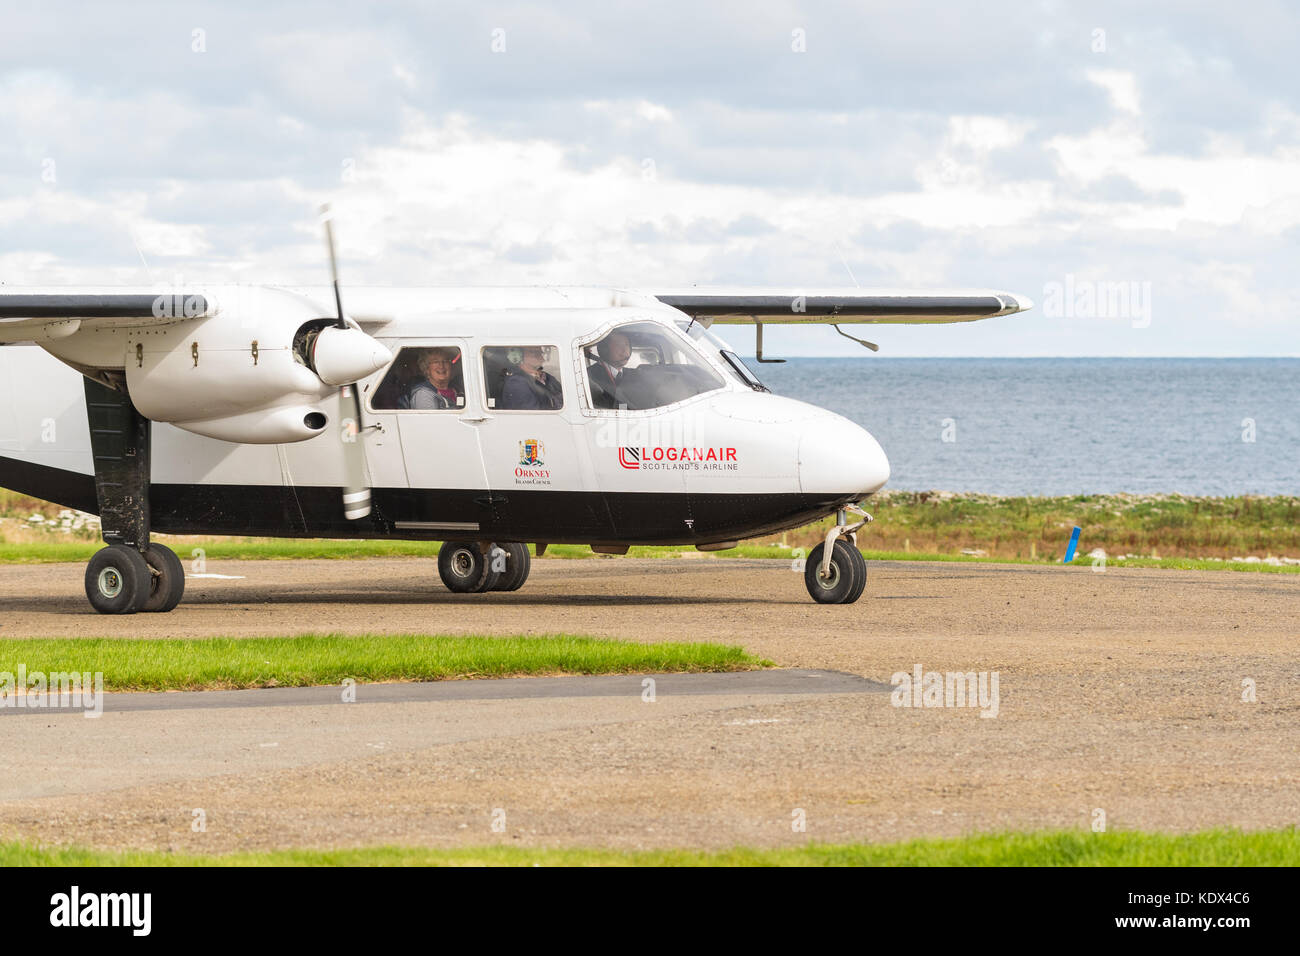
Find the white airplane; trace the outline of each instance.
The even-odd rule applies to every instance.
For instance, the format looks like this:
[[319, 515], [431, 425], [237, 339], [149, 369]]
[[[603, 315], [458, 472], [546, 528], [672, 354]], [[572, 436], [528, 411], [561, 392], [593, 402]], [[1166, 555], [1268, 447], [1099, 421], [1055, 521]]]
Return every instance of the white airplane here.
[[596, 552], [622, 554], [633, 544], [692, 546], [709, 552], [836, 514], [835, 524], [806, 560], [806, 589], [819, 603], [852, 603], [863, 593], [867, 571], [855, 535], [870, 517], [858, 504], [886, 484], [890, 463], [871, 433], [839, 415], [772, 393], [709, 327], [753, 322], [761, 362], [763, 324], [948, 323], [1012, 314], [1032, 307], [1022, 296], [983, 291], [743, 290], [633, 291], [603, 288], [349, 288], [344, 309], [336, 274], [333, 288], [27, 289], [0, 286], [0, 373], [0, 486], [100, 516], [105, 546], [88, 563], [84, 584], [90, 604], [101, 613], [172, 610], [184, 595], [184, 571], [177, 555], [149, 534], [438, 540], [441, 581], [453, 592], [516, 590], [530, 573], [529, 543], [588, 543]]

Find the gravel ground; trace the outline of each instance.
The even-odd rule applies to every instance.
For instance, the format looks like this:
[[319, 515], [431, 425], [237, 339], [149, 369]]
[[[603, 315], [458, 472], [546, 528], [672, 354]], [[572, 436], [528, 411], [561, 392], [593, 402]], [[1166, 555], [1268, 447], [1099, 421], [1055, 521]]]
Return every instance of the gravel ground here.
[[[896, 562], [872, 564], [866, 595], [853, 607], [816, 606], [783, 561], [706, 560], [539, 560], [525, 589], [511, 594], [454, 596], [440, 588], [432, 560], [209, 562], [206, 572], [230, 576], [190, 580], [185, 604], [167, 616], [95, 617], [84, 602], [80, 565], [7, 566], [0, 571], [0, 636], [75, 635], [185, 636], [306, 632], [580, 633], [650, 641], [689, 639], [739, 644], [784, 666], [840, 670], [885, 683], [912, 669], [998, 673], [997, 718], [982, 719], [980, 707], [895, 707], [887, 693], [774, 696], [552, 698], [107, 714], [95, 722], [70, 714], [0, 718], [0, 839], [207, 851], [303, 846], [533, 844], [619, 847], [781, 845], [806, 841], [888, 840], [1006, 828], [1087, 827], [1104, 811], [1108, 827], [1183, 830], [1219, 825], [1261, 828], [1300, 822], [1300, 663], [1300, 577], [1246, 573]], [[192, 828], [197, 808], [204, 809], [205, 830]], [[1255, 702], [1243, 701], [1244, 680], [1254, 686]]]

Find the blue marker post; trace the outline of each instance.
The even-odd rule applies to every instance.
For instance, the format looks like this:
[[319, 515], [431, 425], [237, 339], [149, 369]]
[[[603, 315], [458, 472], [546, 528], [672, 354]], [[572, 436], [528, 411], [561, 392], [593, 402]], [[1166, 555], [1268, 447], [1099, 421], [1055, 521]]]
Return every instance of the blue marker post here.
[[1074, 558], [1081, 531], [1081, 527], [1074, 526], [1063, 563], [1071, 563]]

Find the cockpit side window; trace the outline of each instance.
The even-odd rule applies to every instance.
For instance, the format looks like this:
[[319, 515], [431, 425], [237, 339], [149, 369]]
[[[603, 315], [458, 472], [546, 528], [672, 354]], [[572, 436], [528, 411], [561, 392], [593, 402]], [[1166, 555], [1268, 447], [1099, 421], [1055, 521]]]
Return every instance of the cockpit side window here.
[[482, 354], [487, 407], [494, 410], [535, 411], [553, 411], [563, 408], [563, 390], [559, 375], [558, 348], [550, 345], [483, 347]]
[[461, 350], [454, 346], [403, 347], [375, 391], [370, 403], [373, 409], [425, 411], [455, 410], [465, 406], [465, 388]]
[[660, 324], [651, 322], [637, 322], [620, 325], [599, 339], [581, 346], [593, 409], [639, 410], [662, 407], [724, 386], [723, 380], [691, 345]]

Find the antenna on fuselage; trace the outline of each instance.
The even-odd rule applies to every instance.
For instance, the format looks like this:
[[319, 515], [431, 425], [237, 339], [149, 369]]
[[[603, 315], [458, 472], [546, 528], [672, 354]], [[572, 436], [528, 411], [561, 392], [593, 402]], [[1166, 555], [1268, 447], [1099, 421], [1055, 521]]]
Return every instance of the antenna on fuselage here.
[[836, 324], [832, 323], [832, 327], [841, 335], [854, 341], [875, 352], [879, 351], [879, 346], [869, 341], [862, 339], [845, 332]]
[[[841, 335], [854, 341], [875, 352], [879, 352], [879, 346], [876, 344], [844, 332], [837, 324], [832, 323], [832, 327]], [[837, 240], [834, 244], [844, 267], [855, 287], [859, 289], [861, 288]]]

